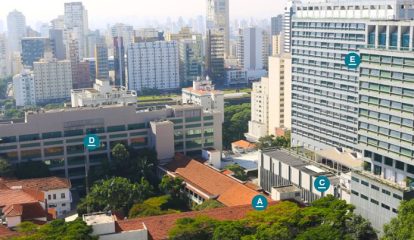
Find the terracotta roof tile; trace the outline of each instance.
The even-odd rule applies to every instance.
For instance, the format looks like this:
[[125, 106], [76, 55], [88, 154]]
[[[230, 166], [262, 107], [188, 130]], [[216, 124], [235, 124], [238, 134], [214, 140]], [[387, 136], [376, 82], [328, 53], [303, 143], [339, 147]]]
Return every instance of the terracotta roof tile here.
[[16, 180], [0, 180], [0, 184], [2, 183], [8, 187], [10, 188], [14, 186], [22, 186], [23, 188], [36, 189], [41, 191], [45, 191], [57, 189], [67, 188], [71, 188], [71, 184], [69, 180], [64, 178], [54, 177], [48, 177], [44, 178], [36, 178], [32, 179]]
[[45, 218], [47, 217], [47, 213], [45, 209], [41, 206], [39, 202], [36, 203], [22, 204], [23, 209], [22, 220], [22, 221], [27, 220], [32, 220], [40, 218]]
[[3, 189], [1, 190], [0, 191], [0, 207], [8, 206], [9, 205], [18, 204], [33, 203], [38, 202], [38, 200], [29, 194], [24, 191], [20, 189], [16, 190], [8, 189], [5, 190]]
[[5, 206], [3, 209], [3, 214], [8, 217], [22, 216], [23, 210], [23, 208], [21, 204], [13, 204], [11, 205]]
[[16, 232], [12, 231], [6, 227], [2, 225], [0, 225], [0, 239], [8, 239], [12, 237], [16, 236], [19, 234]]
[[197, 161], [177, 155], [175, 160], [165, 166], [170, 171], [181, 177], [184, 181], [189, 183], [194, 186], [194, 185], [202, 191], [206, 193], [207, 195], [218, 196], [218, 200], [226, 206], [233, 206], [250, 204], [253, 197], [259, 193], [230, 177], [213, 169], [212, 168]]
[[[144, 224], [149, 232], [150, 239], [157, 240], [163, 240], [168, 238], [168, 233], [173, 227], [178, 219], [185, 218], [193, 218], [197, 216], [207, 216], [214, 219], [219, 220], [238, 220], [244, 218], [248, 212], [252, 211], [251, 205], [244, 205], [238, 206], [212, 209], [200, 211], [188, 212], [156, 216], [140, 218], [118, 221], [116, 228], [118, 232], [125, 231], [131, 231], [135, 230], [144, 229]], [[275, 202], [271, 203], [271, 205], [278, 204]]]
[[255, 148], [256, 146], [256, 145], [247, 141], [243, 140], [238, 140], [240, 141], [233, 142], [232, 145], [234, 145], [238, 147], [246, 149]]

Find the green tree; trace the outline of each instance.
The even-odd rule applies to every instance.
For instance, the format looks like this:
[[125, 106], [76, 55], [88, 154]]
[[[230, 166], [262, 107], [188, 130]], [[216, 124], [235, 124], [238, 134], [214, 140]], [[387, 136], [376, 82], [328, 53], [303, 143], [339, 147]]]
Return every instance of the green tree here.
[[170, 176], [166, 175], [164, 175], [159, 185], [159, 189], [163, 192], [172, 196], [172, 197], [179, 198], [181, 194], [181, 191], [183, 187], [183, 181], [181, 178], [177, 177], [174, 178]]
[[233, 172], [234, 173], [234, 177], [242, 181], [247, 181], [248, 179], [248, 177], [246, 173], [245, 172], [244, 168], [236, 164], [230, 164], [225, 167], [225, 169], [227, 169]]
[[232, 148], [231, 147], [231, 143], [244, 138], [244, 133], [248, 131], [248, 122], [251, 117], [251, 113], [250, 104], [246, 103], [245, 104], [237, 105], [226, 106], [224, 110], [223, 136], [223, 146], [228, 149]]
[[414, 239], [414, 199], [408, 201], [402, 201], [398, 210], [398, 215], [389, 222], [391, 223], [384, 225], [384, 234], [381, 240], [391, 240], [410, 239]]
[[153, 197], [146, 200], [142, 203], [138, 203], [133, 205], [129, 212], [129, 218], [139, 217], [146, 216], [151, 216], [167, 214], [180, 212], [179, 210], [171, 209], [170, 208], [170, 204], [173, 200], [170, 195], [162, 195], [164, 196]]
[[75, 240], [79, 239], [86, 240], [94, 240], [99, 238], [91, 235], [92, 233], [92, 227], [87, 225], [83, 220], [79, 218], [74, 221], [70, 222], [65, 222], [63, 219], [55, 220], [39, 227], [31, 223], [23, 223], [19, 225], [17, 229], [22, 235], [11, 239], [15, 240], [50, 240], [54, 239], [71, 240]]
[[176, 225], [170, 230], [169, 235], [169, 239], [176, 240], [195, 240], [193, 239], [202, 240], [212, 240], [214, 230], [218, 221], [207, 217], [199, 216], [195, 218], [184, 218], [177, 220]]
[[113, 177], [113, 178], [95, 183], [92, 187], [89, 194], [81, 202], [78, 206], [78, 213], [83, 214], [88, 211], [100, 211], [111, 210], [122, 211], [123, 213], [127, 213], [134, 203], [142, 202], [142, 201], [153, 195], [153, 189], [149, 182], [143, 179], [138, 183], [133, 183], [128, 179], [120, 177]]
[[213, 199], [211, 199], [203, 202], [202, 204], [198, 205], [198, 204], [193, 207], [193, 209], [197, 211], [201, 210], [212, 209], [217, 208], [224, 207], [224, 205], [218, 201]]
[[111, 152], [112, 158], [112, 160], [115, 166], [117, 171], [127, 171], [130, 166], [130, 157], [128, 149], [123, 144], [119, 143], [113, 147]]
[[14, 174], [14, 170], [11, 164], [6, 160], [2, 158], [0, 158], [0, 177], [12, 177]]
[[267, 135], [260, 138], [259, 139], [257, 144], [257, 148], [262, 150], [268, 148], [274, 147], [274, 136], [272, 135]]
[[251, 232], [250, 228], [246, 228], [246, 226], [244, 226], [244, 224], [239, 221], [223, 221], [225, 222], [220, 222], [214, 230], [212, 239], [215, 240], [240, 240], [243, 236], [247, 235]]
[[16, 165], [15, 170], [15, 176], [20, 179], [25, 179], [36, 178], [47, 177], [51, 176], [51, 174], [48, 166], [42, 161], [27, 161]]

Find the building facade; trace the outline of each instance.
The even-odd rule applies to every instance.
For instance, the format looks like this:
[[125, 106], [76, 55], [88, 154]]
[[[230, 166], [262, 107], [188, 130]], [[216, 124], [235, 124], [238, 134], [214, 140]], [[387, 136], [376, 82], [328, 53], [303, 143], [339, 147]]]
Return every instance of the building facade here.
[[114, 66], [115, 78], [114, 85], [117, 86], [124, 86], [124, 87], [128, 86], [126, 72], [125, 50], [125, 48], [123, 44], [123, 37], [115, 37], [113, 38], [114, 50]]
[[244, 28], [239, 31], [238, 46], [238, 50], [237, 55], [238, 61], [241, 67], [246, 70], [252, 70], [263, 69], [268, 55], [264, 55], [263, 49], [267, 47], [264, 41], [263, 30], [258, 28], [252, 27], [250, 28]]
[[46, 51], [52, 52], [53, 50], [51, 46], [49, 38], [39, 37], [26, 37], [21, 39], [21, 46], [22, 51], [21, 54], [21, 58], [23, 66], [26, 68], [32, 69], [33, 67], [33, 63], [38, 61], [42, 58], [43, 58]]
[[215, 34], [219, 34], [223, 35], [223, 41], [221, 42], [224, 53], [224, 58], [230, 55], [230, 36], [229, 13], [229, 0], [207, 0], [206, 28], [208, 33], [210, 31]]
[[122, 37], [123, 45], [124, 46], [128, 46], [129, 44], [134, 42], [134, 31], [133, 26], [128, 25], [121, 23], [117, 23], [111, 27], [111, 34], [112, 38], [117, 37]]
[[20, 12], [16, 10], [10, 12], [7, 17], [8, 37], [9, 49], [12, 53], [15, 52], [21, 52], [21, 39], [26, 36], [26, 19], [24, 15]]
[[35, 89], [33, 72], [32, 72], [28, 70], [23, 70], [23, 72], [14, 76], [13, 79], [13, 88], [14, 98], [16, 102], [16, 106], [22, 107], [27, 106], [35, 105], [36, 104], [35, 95]]
[[198, 38], [197, 36], [193, 36], [193, 38], [187, 39], [182, 39], [178, 41], [179, 55], [179, 64], [180, 86], [184, 87], [189, 85], [199, 77], [203, 75], [203, 59], [202, 38]]
[[177, 42], [173, 41], [169, 42], [165, 41], [157, 41], [155, 42], [146, 42], [130, 44], [128, 47], [128, 88], [132, 90], [141, 91], [147, 89], [170, 90], [178, 89], [180, 86], [179, 65], [178, 46]]
[[71, 64], [69, 60], [63, 60], [59, 61], [53, 58], [46, 58], [39, 61], [40, 62], [35, 62], [33, 71], [34, 77], [35, 94], [36, 104], [59, 103], [66, 100], [70, 99], [70, 92], [72, 88], [72, 77]]
[[397, 19], [401, 17], [410, 17], [410, 11], [409, 7], [402, 9], [398, 3], [403, 1], [393, 0], [395, 1], [380, 1], [374, 5], [371, 1], [358, 1], [327, 3], [306, 3], [296, 5], [296, 14], [292, 21], [292, 144], [315, 150], [326, 148], [330, 146], [343, 147], [358, 150], [357, 142], [358, 118], [358, 85], [359, 69], [350, 69], [345, 65], [344, 58], [350, 52], [356, 52], [366, 44], [367, 24], [367, 18], [374, 19]]
[[225, 72], [224, 65], [224, 59], [225, 55], [224, 48], [224, 35], [219, 33], [214, 33], [208, 30], [206, 40], [206, 56], [205, 67], [206, 75], [210, 77], [216, 84], [220, 85], [224, 85]]
[[88, 19], [88, 13], [84, 6], [83, 6], [82, 2], [69, 2], [64, 4], [64, 21], [65, 29], [70, 32], [77, 41], [79, 52], [79, 60], [81, 60], [85, 57], [87, 57], [87, 43], [86, 36], [89, 30]]
[[[24, 122], [4, 124], [0, 125], [0, 156], [6, 159], [13, 164], [26, 161], [44, 161], [49, 167], [53, 175], [70, 178], [73, 186], [84, 186], [86, 170], [92, 171], [104, 161], [110, 158], [110, 151], [118, 142], [136, 148], [155, 148], [160, 156], [173, 157], [174, 152], [181, 152], [188, 155], [201, 154], [201, 149], [213, 147], [218, 150], [222, 150], [222, 129], [221, 112], [204, 112], [201, 106], [191, 105], [178, 105], [150, 111], [146, 110], [136, 112], [136, 106], [112, 106], [96, 108], [81, 108], [43, 112], [28, 112]], [[101, 147], [91, 152], [84, 148], [83, 139], [86, 134], [95, 134], [100, 137]]]
[[283, 15], [281, 14], [279, 15], [271, 18], [271, 36], [278, 35], [280, 35], [283, 30]]
[[277, 131], [280, 130], [291, 129], [291, 72], [290, 70], [292, 65], [291, 62], [292, 60], [290, 54], [285, 53], [281, 55], [269, 57], [269, 77], [263, 77], [260, 82], [253, 83], [253, 88], [251, 96], [251, 119], [249, 122], [249, 132], [245, 134], [246, 138], [251, 141], [258, 141], [258, 139], [267, 135], [272, 135], [277, 136]]
[[95, 45], [95, 65], [96, 69], [95, 70], [96, 73], [95, 77], [100, 80], [108, 80], [109, 82], [109, 74], [108, 55], [108, 49], [105, 43], [100, 43]]

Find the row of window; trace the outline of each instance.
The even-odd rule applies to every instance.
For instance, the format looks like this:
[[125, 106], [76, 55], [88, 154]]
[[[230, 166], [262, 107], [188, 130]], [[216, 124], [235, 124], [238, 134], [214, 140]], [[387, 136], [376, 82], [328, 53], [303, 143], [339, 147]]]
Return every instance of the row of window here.
[[412, 89], [397, 87], [388, 85], [373, 83], [361, 81], [360, 85], [360, 89], [362, 89], [384, 93], [388, 93], [393, 95], [397, 95], [403, 97], [407, 97], [414, 98], [414, 90]]
[[371, 78], [388, 79], [392, 80], [393, 81], [401, 81], [414, 82], [414, 74], [391, 71], [374, 69], [364, 68], [360, 71], [361, 76], [367, 76]]
[[316, 116], [313, 114], [308, 114], [304, 112], [298, 111], [293, 110], [292, 113], [293, 118], [296, 119], [302, 119], [307, 120], [313, 123], [318, 123], [322, 125], [323, 126], [328, 126], [334, 128], [341, 129], [345, 131], [354, 132], [358, 131], [357, 130], [356, 128], [348, 125], [341, 124], [340, 121], [334, 121], [327, 119], [323, 118], [319, 118], [318, 115]]
[[[351, 189], [351, 193], [356, 196], [360, 196], [363, 199], [368, 201], [369, 199], [370, 201], [370, 202], [374, 204], [379, 206], [380, 205], [379, 201], [375, 200], [377, 199], [371, 198], [371, 199], [367, 196], [361, 193], [361, 194], [356, 191], [352, 190]], [[387, 205], [383, 203], [381, 203], [381, 207], [387, 210], [391, 210], [390, 206]], [[393, 208], [392, 207], [392, 210], [394, 213], [398, 213], [397, 209]]]
[[[292, 27], [295, 28], [309, 28], [326, 29], [351, 30], [359, 30], [364, 31], [365, 29], [365, 24], [361, 23], [345, 23], [337, 22], [339, 23], [329, 22], [293, 22]], [[315, 10], [317, 10], [317, 7], [315, 7]], [[323, 8], [325, 7], [321, 7], [321, 9]], [[299, 7], [298, 10], [300, 10]]]
[[375, 105], [378, 107], [382, 107], [391, 109], [404, 112], [410, 113], [410, 114], [414, 112], [414, 105], [410, 104], [393, 101], [385, 99], [380, 99], [380, 98], [363, 95], [361, 95], [360, 98], [360, 102], [369, 104], [370, 105]]
[[[367, 187], [371, 187], [371, 189], [373, 189], [377, 191], [379, 191], [381, 190], [382, 193], [386, 195], [391, 196], [391, 192], [385, 189], [380, 189], [381, 188], [373, 184], [368, 183], [368, 182], [363, 180], [356, 177], [352, 177], [352, 181], [356, 183], [360, 183], [365, 186]], [[401, 200], [403, 199], [402, 196], [394, 193], [392, 195], [395, 199]]]
[[393, 167], [402, 171], [405, 171], [411, 174], [414, 174], [414, 165], [408, 164], [405, 163], [397, 160], [391, 159], [393, 158], [386, 157], [376, 153], [372, 153], [371, 151], [365, 150], [364, 153], [364, 157], [366, 157], [372, 159], [374, 162], [382, 164]]
[[343, 33], [320, 32], [318, 32], [298, 31], [293, 31], [292, 37], [297, 37], [303, 38], [324, 39], [328, 39], [333, 40], [333, 39], [345, 41], [356, 41], [361, 42], [365, 40], [365, 38], [364, 34]]
[[[310, 114], [307, 115], [312, 115], [312, 114], [320, 116], [326, 116], [328, 120], [329, 119], [334, 119], [337, 121], [341, 120], [342, 121], [353, 124], [357, 124], [357, 118], [349, 115], [342, 114], [332, 111], [321, 108], [319, 107], [321, 106], [314, 107], [304, 104], [306, 103], [310, 103], [306, 100], [308, 99], [303, 99], [303, 102], [299, 101], [292, 101], [292, 108], [295, 109], [300, 109], [310, 113]], [[325, 124], [324, 119], [326, 118], [321, 118], [321, 124]], [[352, 111], [347, 111], [352, 113], [352, 115], [353, 115], [356, 110]], [[346, 108], [342, 108], [339, 110], [346, 110]], [[297, 100], [294, 97], [293, 100]], [[314, 118], [317, 119], [319, 118]]]
[[394, 138], [397, 140], [402, 140], [407, 142], [411, 144], [414, 142], [414, 135], [403, 132], [396, 131], [391, 129], [378, 126], [374, 124], [364, 123], [366, 122], [360, 122], [359, 125], [359, 129], [361, 129], [373, 132], [377, 134], [377, 133], [381, 134], [386, 137], [389, 137]]
[[[321, 80], [302, 76], [302, 74], [299, 74], [292, 76], [292, 82], [295, 83], [300, 83], [300, 85], [320, 86], [326, 88], [324, 89], [337, 90], [343, 92], [348, 92], [357, 93], [357, 88], [355, 83], [353, 82], [350, 84], [343, 84], [331, 81]], [[347, 79], [354, 79], [354, 76], [344, 75], [342, 76], [346, 76], [350, 77]], [[332, 77], [333, 77], [334, 73], [331, 73]], [[326, 76], [328, 76], [328, 73], [326, 73]]]
[[389, 64], [402, 66], [407, 67], [413, 67], [414, 69], [414, 59], [410, 58], [395, 57], [389, 56], [374, 55], [366, 54], [362, 53], [361, 56], [362, 61], [367, 62], [382, 64]]
[[320, 143], [325, 144], [331, 146], [338, 147], [342, 147], [352, 149], [354, 149], [353, 145], [355, 144], [355, 143], [348, 145], [346, 145], [337, 141], [332, 140], [332, 138], [326, 139], [328, 138], [321, 137], [319, 134], [317, 135], [307, 132], [297, 128], [292, 124], [292, 133], [311, 139], [312, 139]]
[[402, 147], [383, 141], [369, 137], [361, 135], [359, 135], [359, 142], [362, 143], [373, 146], [373, 147], [382, 149], [386, 151], [390, 151], [396, 154], [405, 156], [410, 158], [414, 156], [414, 151], [411, 151], [413, 150]]
[[381, 113], [373, 110], [363, 109], [365, 108], [360, 108], [359, 111], [359, 116], [362, 116], [375, 119], [379, 121], [386, 121], [384, 122], [395, 124], [402, 127], [414, 128], [414, 120], [412, 119], [403, 118], [385, 113]]

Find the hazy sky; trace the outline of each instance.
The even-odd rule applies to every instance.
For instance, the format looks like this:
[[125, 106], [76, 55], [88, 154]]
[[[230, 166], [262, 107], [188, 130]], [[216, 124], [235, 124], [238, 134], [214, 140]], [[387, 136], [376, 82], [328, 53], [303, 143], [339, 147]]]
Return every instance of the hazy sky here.
[[[194, 17], [201, 15], [205, 15], [206, 4], [206, 0], [82, 0], [88, 11], [89, 17], [90, 27], [104, 27], [106, 23], [123, 22], [128, 22], [134, 25], [148, 18], [163, 21], [169, 16], [173, 19], [177, 18], [181, 16], [185, 18]], [[28, 24], [34, 26], [38, 22], [48, 22], [57, 16], [63, 14], [64, 2], [71, 2], [67, 0], [0, 0], [0, 18], [3, 22], [4, 28], [6, 28], [6, 16], [11, 10], [16, 9], [22, 12], [26, 17]], [[282, 12], [283, 6], [287, 0], [230, 0], [230, 18], [269, 18]]]

